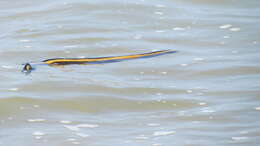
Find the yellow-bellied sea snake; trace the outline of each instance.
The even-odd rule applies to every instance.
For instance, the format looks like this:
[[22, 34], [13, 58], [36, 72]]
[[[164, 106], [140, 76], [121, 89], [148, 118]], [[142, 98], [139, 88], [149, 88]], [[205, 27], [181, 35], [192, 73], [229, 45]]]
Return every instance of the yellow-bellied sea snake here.
[[[42, 64], [53, 65], [61, 65], [78, 64], [99, 64], [106, 63], [117, 62], [125, 60], [133, 59], [142, 58], [152, 57], [166, 54], [175, 53], [178, 51], [170, 50], [159, 50], [161, 51], [156, 51], [147, 53], [130, 55], [120, 56], [101, 57], [91, 58], [56, 58], [44, 60], [40, 63]], [[23, 72], [30, 72], [34, 69], [30, 63], [27, 63], [24, 65]]]

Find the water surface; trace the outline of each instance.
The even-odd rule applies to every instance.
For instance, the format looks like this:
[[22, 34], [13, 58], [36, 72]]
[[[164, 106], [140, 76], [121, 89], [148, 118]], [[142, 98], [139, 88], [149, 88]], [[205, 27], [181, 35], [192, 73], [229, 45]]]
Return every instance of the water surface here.
[[[137, 146], [208, 145], [259, 145], [260, 133], [260, 61], [259, 57], [260, 31], [260, 2], [256, 0], [247, 1], [237, 0], [220, 0], [216, 1], [206, 0], [134, 0], [130, 1], [109, 0], [84, 1], [62, 0], [53, 1], [49, 0], [12, 0], [0, 2], [0, 44], [0, 140], [0, 145], [8, 145], [17, 146], [24, 145], [43, 146], [47, 145], [60, 146], [82, 145], [103, 146], [128, 145]], [[170, 54], [153, 58], [134, 60], [116, 63], [93, 65], [75, 65], [60, 67], [40, 66], [28, 76], [21, 73], [22, 63], [42, 61], [49, 58], [64, 57], [91, 57], [134, 54], [148, 52], [162, 49], [169, 49], [178, 50], [178, 54]]]

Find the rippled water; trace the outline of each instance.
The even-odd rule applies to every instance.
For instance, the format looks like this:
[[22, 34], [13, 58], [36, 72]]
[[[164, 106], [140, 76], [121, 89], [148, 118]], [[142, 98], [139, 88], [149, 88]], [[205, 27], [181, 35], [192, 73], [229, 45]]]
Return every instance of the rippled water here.
[[[205, 145], [259, 145], [260, 133], [260, 54], [259, 50], [260, 38], [260, 1], [256, 0], [247, 1], [239, 0], [167, 0], [163, 1], [155, 0], [135, 0], [129, 1], [123, 0], [97, 0], [93, 1], [79, 0], [59, 0], [55, 1], [47, 0], [11, 0], [0, 2], [0, 43], [0, 139], [0, 145], [20, 146], [25, 145], [51, 145], [60, 146], [81, 145], [104, 146], [127, 145], [140, 146]], [[74, 65], [61, 67], [39, 66], [29, 75], [24, 75], [21, 71], [23, 63], [39, 61], [50, 58], [61, 57], [90, 57], [133, 54], [148, 52], [162, 49], [171, 49], [178, 50], [178, 54], [170, 54], [153, 58], [98, 65]]]

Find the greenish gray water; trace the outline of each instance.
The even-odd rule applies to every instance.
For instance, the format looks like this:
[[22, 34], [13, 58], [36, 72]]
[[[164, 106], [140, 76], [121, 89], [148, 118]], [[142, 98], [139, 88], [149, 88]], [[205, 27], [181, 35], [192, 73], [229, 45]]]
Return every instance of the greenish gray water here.
[[[79, 145], [104, 146], [127, 145], [140, 146], [205, 145], [259, 145], [260, 133], [260, 61], [259, 57], [260, 31], [260, 2], [256, 0], [247, 1], [237, 0], [221, 0], [217, 1], [205, 0], [136, 0], [130, 1], [106, 0], [87, 1], [59, 0], [55, 1], [47, 0], [11, 0], [0, 2], [0, 43], [0, 145], [25, 146], [64, 146]], [[27, 76], [21, 73], [22, 63], [38, 61], [50, 58], [63, 57], [95, 57], [100, 56], [123, 55], [148, 52], [163, 49], [171, 49], [178, 50], [178, 54], [171, 54], [151, 58], [99, 65], [73, 65], [61, 67], [40, 66], [31, 74]]]

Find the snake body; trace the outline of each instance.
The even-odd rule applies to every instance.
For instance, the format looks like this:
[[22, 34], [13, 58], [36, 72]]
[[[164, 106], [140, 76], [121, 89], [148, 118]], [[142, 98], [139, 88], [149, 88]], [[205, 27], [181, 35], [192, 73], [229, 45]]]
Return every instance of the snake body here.
[[[155, 51], [147, 53], [139, 54], [128, 55], [122, 56], [113, 56], [105, 57], [87, 58], [55, 58], [44, 60], [43, 59], [42, 64], [53, 65], [61, 65], [78, 64], [93, 64], [104, 63], [117, 62], [125, 60], [135, 59], [140, 58], [144, 58], [153, 57], [166, 54], [172, 53], [176, 53], [178, 51], [170, 50], [161, 50], [159, 51]], [[30, 63], [27, 63], [24, 65], [23, 72], [29, 72], [33, 70], [34, 69]]]

